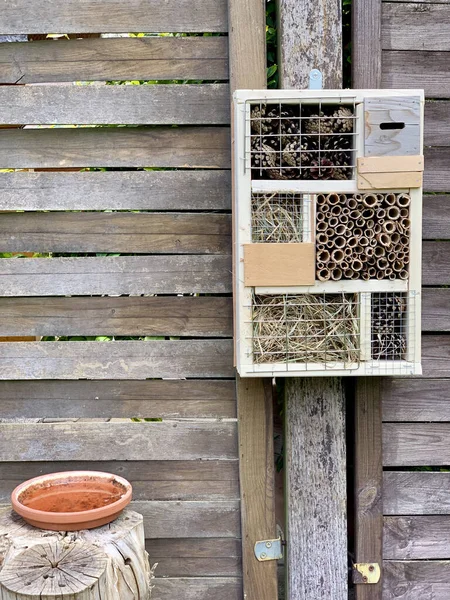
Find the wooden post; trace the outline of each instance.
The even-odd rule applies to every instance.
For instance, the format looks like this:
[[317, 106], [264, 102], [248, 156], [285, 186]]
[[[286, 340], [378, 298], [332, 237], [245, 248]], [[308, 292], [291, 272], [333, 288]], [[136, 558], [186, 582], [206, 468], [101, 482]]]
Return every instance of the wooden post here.
[[[286, 425], [285, 454], [287, 509], [287, 597], [291, 600], [347, 599], [347, 554], [345, 400], [341, 379], [333, 378], [315, 378], [311, 379], [287, 379], [286, 385], [285, 420]], [[318, 69], [322, 72], [324, 88], [338, 88], [342, 87], [342, 17], [340, 0], [302, 0], [278, 0], [279, 28], [280, 88], [308, 88], [311, 69]]]
[[73, 600], [125, 600], [150, 600], [150, 583], [152, 576], [145, 547], [143, 516], [128, 510], [109, 525], [96, 529], [71, 533], [43, 531], [28, 525], [17, 515], [10, 510], [5, 510], [0, 516], [0, 599], [5, 600], [30, 599], [39, 598], [43, 600], [53, 598]]
[[[271, 380], [254, 379], [241, 379], [237, 376], [237, 390], [242, 528], [243, 548], [243, 579], [245, 600], [278, 600], [277, 581], [277, 561], [257, 562], [254, 552], [255, 541], [276, 538], [275, 506], [274, 488], [275, 484], [274, 465], [272, 392]], [[266, 86], [265, 0], [229, 0], [230, 85], [232, 94], [236, 89], [260, 89]], [[234, 137], [232, 131], [232, 144], [234, 147]]]

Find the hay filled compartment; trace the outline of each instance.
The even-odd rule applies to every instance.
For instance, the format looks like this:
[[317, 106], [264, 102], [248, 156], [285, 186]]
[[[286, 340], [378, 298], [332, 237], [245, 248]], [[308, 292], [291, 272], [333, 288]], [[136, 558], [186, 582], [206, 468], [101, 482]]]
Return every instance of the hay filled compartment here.
[[338, 364], [344, 365], [345, 369], [357, 368], [360, 360], [360, 327], [359, 294], [336, 294], [324, 293], [320, 294], [253, 295], [252, 304], [252, 341], [253, 363], [258, 364], [281, 364], [298, 363], [325, 368], [331, 368]]
[[290, 193], [270, 193], [266, 194], [252, 193], [251, 213], [252, 243], [298, 243], [310, 241], [312, 233], [311, 199], [310, 195]]

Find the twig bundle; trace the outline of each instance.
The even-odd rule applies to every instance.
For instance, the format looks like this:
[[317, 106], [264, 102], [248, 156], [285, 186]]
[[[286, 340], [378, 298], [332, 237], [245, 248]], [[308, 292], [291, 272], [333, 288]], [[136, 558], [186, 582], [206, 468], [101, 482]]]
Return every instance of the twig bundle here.
[[407, 318], [407, 297], [402, 293], [397, 293], [374, 293], [371, 297], [371, 312], [372, 318], [371, 347], [373, 360], [400, 360], [403, 358], [407, 348], [406, 322]]
[[268, 296], [255, 295], [253, 299], [252, 314], [253, 336], [253, 355], [255, 363], [359, 363], [360, 351], [358, 304], [357, 294], [341, 294], [315, 295], [310, 294], [294, 295]]
[[252, 199], [252, 241], [255, 243], [294, 243], [304, 241], [304, 222], [303, 217], [305, 200], [301, 194], [283, 194], [274, 193], [270, 194], [253, 194]]

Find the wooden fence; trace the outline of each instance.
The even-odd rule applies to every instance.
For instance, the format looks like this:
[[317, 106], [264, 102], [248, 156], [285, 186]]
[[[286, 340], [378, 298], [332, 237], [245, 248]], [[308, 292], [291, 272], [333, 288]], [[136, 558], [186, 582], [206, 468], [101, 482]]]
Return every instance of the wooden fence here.
[[[118, 336], [116, 341], [46, 341], [1, 343], [0, 353], [0, 502], [8, 502], [10, 490], [21, 480], [43, 473], [78, 468], [105, 470], [126, 476], [134, 485], [134, 508], [144, 515], [148, 550], [152, 563], [157, 563], [155, 600], [238, 600], [242, 598], [241, 525], [235, 371], [233, 367], [231, 276], [230, 93], [228, 81], [229, 38], [225, 35], [99, 38], [0, 44], [0, 126], [58, 126], [3, 129], [0, 133], [0, 169], [21, 169], [0, 174], [0, 210], [9, 212], [0, 217], [0, 252], [37, 252], [45, 257], [0, 259], [0, 336]], [[229, 5], [226, 0], [140, 0], [131, 4], [110, 0], [88, 0], [79, 11], [79, 1], [68, 0], [55, 6], [43, 0], [20, 0], [1, 8], [0, 32], [7, 34], [146, 32], [227, 33]], [[190, 80], [192, 85], [71, 85], [69, 81]], [[266, 457], [253, 459], [255, 474], [269, 480]], [[247, 393], [249, 405], [259, 396], [265, 402], [262, 389]], [[132, 418], [163, 419], [159, 422], [131, 422]], [[259, 406], [254, 417], [265, 417]], [[265, 29], [257, 31], [263, 44]]]
[[358, 586], [358, 598], [366, 600], [395, 599], [447, 600], [450, 596], [450, 577], [448, 567], [450, 556], [449, 528], [450, 520], [450, 404], [449, 400], [450, 384], [450, 284], [450, 73], [450, 2], [409, 1], [354, 0], [354, 84], [358, 87], [424, 88], [428, 99], [425, 109], [425, 166], [423, 287], [423, 377], [414, 379], [384, 380], [381, 386], [364, 384], [357, 413], [358, 422], [357, 471], [358, 529], [357, 561], [383, 563], [383, 584]]

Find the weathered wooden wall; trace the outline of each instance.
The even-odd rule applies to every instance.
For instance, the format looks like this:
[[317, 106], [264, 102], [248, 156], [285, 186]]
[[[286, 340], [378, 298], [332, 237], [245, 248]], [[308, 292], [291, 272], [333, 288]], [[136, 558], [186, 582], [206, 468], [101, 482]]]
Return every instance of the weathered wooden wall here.
[[[1, 125], [58, 125], [54, 128], [7, 129], [0, 132], [0, 169], [47, 169], [43, 172], [0, 172], [0, 210], [15, 211], [0, 216], [0, 252], [62, 253], [63, 256], [0, 259], [0, 336], [121, 336], [111, 342], [79, 341], [8, 342], [0, 345], [0, 503], [8, 503], [10, 491], [18, 482], [41, 473], [78, 468], [105, 470], [126, 476], [134, 485], [134, 508], [144, 515], [148, 553], [157, 566], [155, 600], [238, 600], [242, 599], [241, 528], [236, 395], [232, 343], [231, 256], [230, 100], [228, 82], [228, 38], [223, 36], [51, 40], [0, 44]], [[3, 34], [61, 32], [228, 32], [227, 0], [119, 2], [115, 0], [94, 1], [53, 3], [19, 1], [1, 7], [0, 30]], [[76, 80], [125, 80], [203, 80], [197, 85], [87, 86], [64, 84]], [[85, 167], [111, 167], [112, 171], [76, 172]], [[64, 128], [65, 124], [117, 126]], [[132, 422], [132, 418], [163, 419], [159, 422]]]
[[450, 143], [450, 42], [449, 32], [450, 4], [449, 0], [432, 1], [408, 1], [354, 0], [354, 83], [355, 87], [425, 88], [427, 99], [425, 110], [425, 169], [423, 231], [424, 244], [423, 267], [423, 311], [422, 328], [423, 378], [383, 380], [379, 395], [369, 391], [366, 395], [370, 409], [359, 413], [364, 420], [363, 427], [377, 434], [370, 439], [379, 439], [383, 433], [383, 458], [375, 459], [370, 449], [357, 468], [359, 488], [358, 535], [360, 540], [369, 539], [364, 549], [364, 561], [381, 561], [381, 538], [383, 533], [383, 582], [377, 586], [358, 586], [358, 598], [367, 600], [416, 599], [448, 600], [450, 593], [449, 561], [450, 549], [448, 530], [450, 511], [448, 499], [450, 454], [450, 380], [450, 291], [447, 287], [450, 283]]

